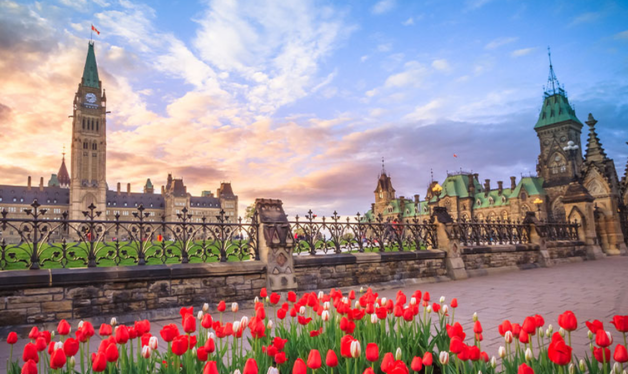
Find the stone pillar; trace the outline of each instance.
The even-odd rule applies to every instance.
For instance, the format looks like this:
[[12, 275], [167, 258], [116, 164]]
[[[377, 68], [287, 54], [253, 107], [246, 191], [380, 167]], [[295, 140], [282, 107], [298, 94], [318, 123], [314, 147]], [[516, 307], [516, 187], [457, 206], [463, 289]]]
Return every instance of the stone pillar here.
[[530, 243], [539, 247], [539, 265], [542, 267], [552, 267], [554, 264], [552, 260], [546, 245], [546, 231], [544, 227], [546, 224], [538, 220], [536, 216], [535, 212], [527, 211], [523, 223], [528, 224], [530, 228], [529, 232], [530, 238]]
[[567, 222], [577, 220], [580, 225], [578, 229], [579, 239], [585, 243], [588, 259], [595, 260], [603, 258], [604, 256], [597, 239], [594, 210], [595, 208], [593, 203], [595, 199], [588, 192], [579, 182], [571, 182], [568, 187], [563, 200], [563, 204], [565, 209]]
[[445, 208], [437, 206], [433, 208], [433, 216], [435, 219], [437, 230], [438, 247], [447, 253], [446, 262], [446, 266], [449, 277], [455, 280], [466, 279], [468, 278], [468, 274], [466, 270], [464, 262], [460, 254], [460, 241], [456, 231], [456, 224]]
[[266, 264], [267, 274], [267, 288], [272, 291], [288, 291], [297, 289], [297, 282], [294, 273], [293, 250], [294, 241], [291, 234], [290, 226], [288, 222], [287, 217], [282, 207], [282, 201], [273, 199], [256, 199], [255, 204], [255, 210], [258, 215], [260, 221], [259, 232], [259, 241], [258, 245], [259, 249], [260, 260]]

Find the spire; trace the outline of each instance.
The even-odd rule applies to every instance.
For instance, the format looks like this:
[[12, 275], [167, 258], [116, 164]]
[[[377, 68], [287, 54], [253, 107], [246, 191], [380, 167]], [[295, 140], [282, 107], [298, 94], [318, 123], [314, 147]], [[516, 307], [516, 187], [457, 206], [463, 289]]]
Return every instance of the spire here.
[[589, 119], [585, 122], [589, 127], [589, 131], [588, 142], [585, 157], [585, 162], [589, 163], [592, 162], [601, 162], [606, 160], [607, 156], [604, 150], [596, 132], [595, 131], [595, 126], [597, 122], [594, 118], [590, 112], [588, 118]]
[[144, 193], [150, 193], [150, 194], [154, 193], [154, 187], [150, 179], [151, 178], [148, 178], [144, 187]]
[[546, 95], [550, 96], [559, 93], [559, 91], [565, 91], [561, 87], [553, 69], [551, 58], [551, 53], [549, 45], [548, 47], [549, 69], [549, 75], [547, 84], [545, 89]]
[[85, 65], [84, 69], [82, 82], [83, 86], [96, 88], [100, 88], [97, 65], [94, 50], [94, 44], [91, 40], [88, 45], [88, 51]]
[[385, 165], [385, 161], [383, 156], [382, 159], [382, 169], [380, 175], [386, 175]]
[[57, 175], [57, 179], [60, 187], [63, 188], [69, 188], [71, 181], [67, 168], [65, 164], [65, 146], [64, 149], [61, 166]]

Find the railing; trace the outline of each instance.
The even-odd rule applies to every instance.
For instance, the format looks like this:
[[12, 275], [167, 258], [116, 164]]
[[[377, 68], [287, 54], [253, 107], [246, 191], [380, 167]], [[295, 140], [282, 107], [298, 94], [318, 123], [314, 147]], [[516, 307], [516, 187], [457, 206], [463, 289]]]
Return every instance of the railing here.
[[322, 217], [320, 221], [315, 221], [316, 216], [310, 210], [303, 221], [297, 215], [294, 220], [289, 222], [291, 235], [294, 240], [295, 246], [294, 253], [315, 255], [319, 254], [361, 252], [413, 251], [425, 249], [433, 249], [438, 248], [436, 230], [436, 225], [431, 222], [420, 222], [417, 217], [403, 219], [401, 216], [384, 218], [380, 215], [373, 220], [366, 220], [358, 213], [354, 218], [348, 217], [344, 220], [335, 212], [330, 218]]
[[544, 231], [544, 235], [547, 241], [557, 241], [561, 240], [568, 241], [579, 241], [578, 229], [579, 225], [577, 221], [572, 223], [568, 222], [548, 222], [540, 226], [542, 231]]
[[241, 219], [230, 223], [223, 210], [216, 216], [217, 222], [208, 222], [206, 217], [202, 217], [199, 222], [192, 222], [192, 216], [185, 208], [177, 216], [178, 222], [166, 222], [163, 215], [160, 221], [148, 221], [149, 213], [140, 205], [130, 221], [122, 221], [118, 213], [112, 221], [99, 219], [103, 212], [98, 212], [93, 204], [83, 214], [84, 220], [71, 220], [65, 211], [59, 220], [48, 220], [46, 209], [40, 209], [40, 204], [35, 200], [29, 209], [25, 209], [26, 218], [11, 218], [5, 209], [0, 214], [0, 269], [38, 269], [42, 267], [85, 267], [160, 264], [225, 261], [259, 260], [258, 230], [260, 225], [256, 214], [249, 223], [243, 223]]
[[498, 219], [494, 220], [483, 220], [473, 221], [461, 219], [454, 223], [454, 234], [460, 241], [462, 245], [467, 246], [494, 245], [503, 245], [526, 244], [530, 242], [530, 226], [520, 221], [502, 220]]

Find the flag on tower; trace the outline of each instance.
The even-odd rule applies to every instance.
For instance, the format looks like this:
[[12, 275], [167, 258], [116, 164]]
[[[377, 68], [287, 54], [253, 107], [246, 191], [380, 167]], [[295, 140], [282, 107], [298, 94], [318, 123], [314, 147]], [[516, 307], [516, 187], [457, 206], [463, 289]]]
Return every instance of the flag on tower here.
[[454, 153], [453, 156], [455, 158], [459, 157], [458, 156], [458, 155]]
[[92, 31], [95, 31], [99, 36], [100, 32], [94, 27], [93, 23], [91, 27], [92, 29]]

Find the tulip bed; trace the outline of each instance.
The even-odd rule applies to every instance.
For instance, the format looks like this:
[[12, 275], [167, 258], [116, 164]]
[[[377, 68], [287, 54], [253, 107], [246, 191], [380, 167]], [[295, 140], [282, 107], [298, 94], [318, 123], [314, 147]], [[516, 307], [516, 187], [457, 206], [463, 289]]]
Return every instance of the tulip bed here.
[[[437, 302], [432, 301], [428, 292], [417, 291], [408, 296], [399, 290], [395, 300], [381, 298], [370, 289], [346, 294], [332, 289], [330, 293], [307, 293], [299, 298], [291, 291], [283, 301], [281, 295], [274, 293], [268, 295], [263, 288], [260, 297], [256, 298], [254, 315], [236, 320], [237, 303], [232, 303], [230, 311], [222, 300], [212, 316], [206, 303], [196, 314], [192, 307], [181, 309], [181, 325], [171, 324], [162, 328], [157, 336], [150, 335], [150, 321], [136, 321], [133, 326], [117, 325], [114, 318], [111, 324], [102, 324], [97, 332], [90, 322], [80, 322], [75, 330], [63, 319], [54, 332], [31, 329], [25, 349], [19, 354], [12, 349], [18, 338], [14, 332], [9, 335], [6, 342], [11, 345], [11, 355], [6, 367], [9, 373], [152, 373], [256, 374], [260, 373], [329, 374], [492, 373], [525, 374], [538, 373], [587, 373], [622, 374], [628, 359], [626, 336], [628, 329], [628, 316], [615, 316], [611, 322], [619, 333], [608, 331], [600, 321], [587, 321], [591, 352], [581, 359], [572, 354], [571, 334], [578, 326], [576, 316], [569, 310], [559, 316], [557, 332], [538, 315], [528, 317], [520, 324], [507, 321], [496, 327], [505, 340], [495, 358], [482, 351], [483, 329], [479, 318], [474, 314], [473, 331], [466, 332], [456, 318], [457, 299], [446, 305], [444, 296]], [[103, 337], [96, 352], [90, 354], [90, 340], [97, 333]], [[159, 349], [159, 340], [167, 342], [167, 349]], [[613, 333], [619, 341], [613, 348]]]

